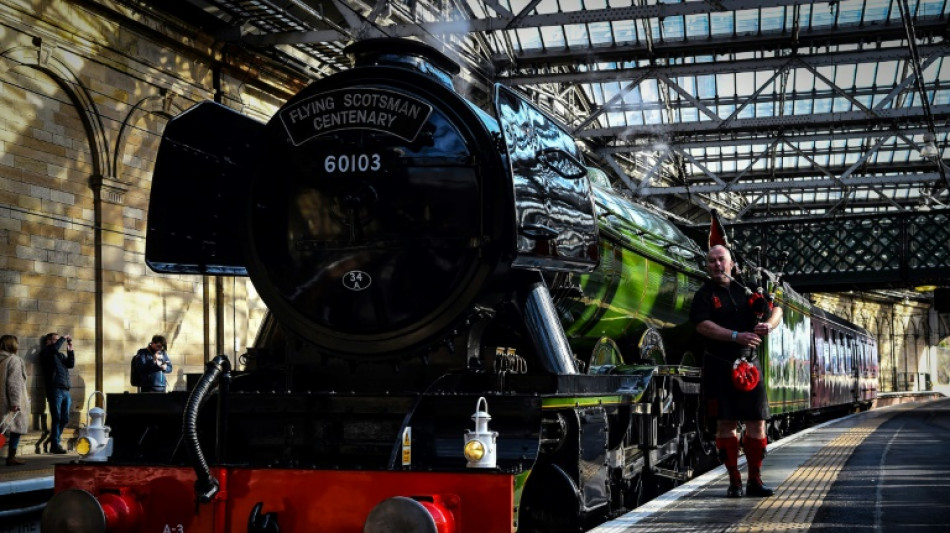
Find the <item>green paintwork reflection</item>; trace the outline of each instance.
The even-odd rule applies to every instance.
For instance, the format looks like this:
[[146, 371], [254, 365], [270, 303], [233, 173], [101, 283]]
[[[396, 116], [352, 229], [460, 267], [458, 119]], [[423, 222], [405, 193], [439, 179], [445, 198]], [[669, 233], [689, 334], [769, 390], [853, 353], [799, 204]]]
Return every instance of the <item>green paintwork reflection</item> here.
[[775, 304], [783, 308], [783, 320], [781, 326], [770, 334], [760, 350], [761, 364], [767, 388], [771, 415], [803, 410], [809, 408], [810, 396], [810, 363], [811, 321], [808, 312], [810, 304], [798, 294], [780, 290], [775, 293]]
[[593, 187], [599, 222], [601, 261], [592, 273], [584, 275], [575, 275], [567, 282], [576, 290], [555, 292], [558, 310], [569, 339], [580, 355], [587, 355], [599, 338], [606, 336], [616, 340], [623, 350], [636, 343], [647, 328], [656, 328], [663, 335], [668, 354], [684, 353], [688, 348], [676, 344], [692, 336], [692, 328], [687, 322], [692, 296], [703, 281], [704, 273], [701, 269], [704, 254], [700, 248], [668, 221], [610, 192]]

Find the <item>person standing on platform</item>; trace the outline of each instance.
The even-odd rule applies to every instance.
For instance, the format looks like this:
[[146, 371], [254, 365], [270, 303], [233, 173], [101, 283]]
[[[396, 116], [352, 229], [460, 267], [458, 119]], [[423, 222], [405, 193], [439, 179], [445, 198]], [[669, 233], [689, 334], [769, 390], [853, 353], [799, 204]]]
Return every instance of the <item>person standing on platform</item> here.
[[6, 466], [22, 466], [24, 462], [15, 458], [21, 435], [27, 433], [30, 418], [29, 399], [27, 392], [27, 379], [24, 361], [17, 354], [19, 346], [17, 337], [12, 335], [3, 335], [0, 339], [0, 417], [5, 417], [10, 413], [14, 413], [9, 429], [8, 454], [6, 460]]
[[139, 372], [140, 392], [165, 392], [167, 385], [166, 374], [172, 373], [173, 367], [167, 352], [167, 346], [165, 337], [161, 335], [154, 335], [151, 341], [146, 347], [139, 350], [136, 355], [136, 359], [133, 371]]
[[720, 457], [729, 474], [730, 482], [727, 497], [742, 497], [742, 478], [738, 466], [740, 441], [736, 431], [738, 420], [745, 424], [743, 443], [748, 465], [748, 480], [745, 491], [748, 496], [765, 497], [773, 495], [773, 490], [764, 485], [761, 478], [761, 468], [767, 445], [765, 422], [769, 417], [768, 401], [763, 380], [750, 390], [740, 390], [733, 382], [733, 370], [737, 360], [743, 357], [758, 366], [754, 358], [755, 351], [765, 337], [781, 323], [782, 311], [778, 306], [759, 321], [746, 288], [731, 277], [734, 264], [730, 251], [723, 245], [714, 245], [709, 250], [706, 264], [710, 279], [694, 295], [690, 314], [690, 318], [705, 341], [705, 350], [703, 360], [703, 389], [709, 415], [717, 420], [717, 433], [716, 442]]
[[[47, 400], [49, 404], [51, 422], [50, 433], [50, 453], [57, 454], [63, 454], [67, 453], [60, 443], [62, 433], [69, 420], [69, 414], [71, 402], [69, 369], [75, 367], [75, 355], [70, 335], [61, 336], [57, 333], [51, 332], [44, 336], [45, 344], [40, 354], [40, 359], [44, 374]], [[65, 344], [66, 353], [61, 352]]]

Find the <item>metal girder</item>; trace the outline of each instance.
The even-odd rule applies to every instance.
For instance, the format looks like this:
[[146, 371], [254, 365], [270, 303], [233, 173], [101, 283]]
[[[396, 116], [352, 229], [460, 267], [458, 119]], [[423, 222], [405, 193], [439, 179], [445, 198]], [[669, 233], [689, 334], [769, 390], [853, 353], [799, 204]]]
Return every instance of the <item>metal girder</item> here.
[[[839, 216], [841, 211], [836, 209], [843, 199], [816, 200], [810, 199], [806, 202], [793, 202], [779, 203], [772, 201], [765, 203], [759, 202], [750, 205], [740, 211], [741, 217], [740, 221], [773, 220], [782, 216], [796, 216], [798, 220], [802, 221], [801, 213], [808, 213], [809, 218], [824, 217], [830, 212], [836, 212]], [[850, 209], [863, 212], [881, 212], [882, 208], [888, 208], [888, 211], [893, 211], [893, 202], [899, 206], [898, 211], [913, 210], [919, 209], [922, 197], [881, 199], [869, 197], [865, 199], [848, 199], [847, 204]]]
[[[723, 58], [736, 53], [763, 50], [803, 50], [849, 44], [874, 46], [868, 43], [883, 41], [902, 42], [906, 37], [902, 24], [856, 25], [801, 31], [796, 40], [789, 31], [763, 32], [752, 36], [748, 35], [694, 39], [669, 40], [654, 43], [650, 49], [643, 43], [617, 44], [575, 48], [559, 47], [547, 47], [542, 50], [522, 52], [516, 55], [515, 61], [519, 69], [525, 70], [557, 65], [571, 65], [597, 63], [627, 63], [639, 61], [653, 62], [658, 59], [703, 56]], [[914, 22], [919, 36], [932, 35], [944, 35], [946, 31], [946, 20], [940, 17], [923, 17]]]
[[[789, 64], [791, 58], [787, 56], [667, 65], [656, 64], [648, 67], [657, 73], [671, 78], [745, 72], [771, 71], [780, 69]], [[601, 83], [619, 81], [628, 81], [637, 76], [644, 68], [604, 68], [602, 69], [563, 73], [515, 74], [498, 76], [498, 81], [511, 85], [528, 85], [542, 83]], [[832, 66], [847, 64], [876, 63], [887, 61], [905, 61], [911, 58], [906, 46], [893, 48], [877, 49], [832, 53], [798, 54], [798, 60], [814, 67]], [[950, 55], [950, 47], [945, 43], [918, 47], [922, 56], [932, 58]]]
[[681, 185], [658, 187], [645, 187], [639, 190], [640, 196], [679, 194], [690, 194], [727, 192], [778, 191], [808, 190], [840, 187], [842, 184], [850, 186], [867, 186], [893, 184], [930, 184], [942, 181], [940, 173], [935, 171], [913, 174], [903, 174], [876, 176], [857, 176], [842, 180], [834, 176], [792, 179], [776, 179], [765, 181], [730, 183], [726, 185], [712, 184]]
[[[709, 121], [637, 126], [636, 132], [630, 126], [622, 126], [584, 129], [576, 132], [579, 137], [588, 138], [604, 137], [615, 138], [629, 141], [638, 137], [661, 137], [667, 139], [673, 138], [687, 141], [698, 136], [709, 135], [727, 136], [733, 134], [743, 132], [773, 133], [777, 130], [803, 131], [811, 129], [822, 130], [849, 128], [870, 129], [884, 125], [903, 126], [906, 120], [922, 121], [926, 119], [923, 110], [919, 108], [878, 110], [874, 112], [858, 111], [736, 119], [725, 125], [721, 122]], [[950, 119], [950, 105], [938, 105], [931, 107], [935, 121], [945, 121]]]
[[[824, 133], [801, 133], [787, 132], [776, 135], [772, 132], [768, 132], [760, 138], [745, 136], [738, 138], [726, 138], [687, 140], [677, 143], [677, 148], [685, 150], [700, 149], [714, 147], [718, 148], [725, 147], [747, 146], [751, 144], [760, 144], [769, 143], [778, 138], [793, 144], [812, 142], [863, 139], [880, 135], [885, 133], [896, 134], [896, 130], [889, 129], [864, 131], [859, 130]], [[612, 144], [599, 148], [598, 151], [607, 154], [630, 153], [641, 151], [653, 151], [654, 147], [640, 144]], [[901, 127], [900, 131], [907, 136], [919, 135], [928, 132], [924, 124], [916, 125], [909, 125]]]
[[[740, 178], [747, 182], [762, 181], [788, 180], [809, 178], [821, 174], [827, 177], [836, 176], [840, 178], [847, 178], [850, 174], [844, 175], [849, 171], [854, 172], [860, 167], [863, 173], [870, 175], [909, 175], [938, 170], [932, 161], [918, 161], [902, 163], [880, 163], [859, 167], [859, 162], [850, 166], [840, 165], [826, 166], [814, 164], [810, 167], [805, 166], [777, 169], [761, 169], [753, 171], [746, 169], [731, 171], [720, 171], [715, 174], [721, 181], [732, 182]], [[715, 161], [728, 161], [747, 162], [751, 168], [750, 156], [740, 158], [723, 157]], [[688, 178], [690, 184], [701, 184], [707, 182], [700, 176], [696, 175]], [[771, 157], [767, 149], [760, 154], [752, 157]], [[705, 165], [711, 158], [704, 158], [696, 161]], [[795, 152], [797, 156], [812, 158], [809, 154]], [[847, 153], [844, 149], [839, 153]], [[869, 150], [865, 155], [871, 154]], [[780, 154], [784, 157], [788, 154]]]
[[[432, 35], [462, 35], [472, 32], [488, 32], [508, 29], [566, 25], [691, 15], [716, 12], [796, 5], [802, 0], [764, 0], [760, 1], [746, 0], [723, 0], [716, 7], [707, 2], [688, 2], [676, 4], [661, 4], [563, 12], [557, 13], [528, 15], [529, 8], [525, 8], [518, 16], [504, 10], [498, 17], [479, 18], [450, 18], [440, 21], [405, 24], [392, 24], [377, 29], [381, 34], [393, 37], [424, 37]], [[283, 44], [340, 40], [340, 33], [335, 30], [319, 30], [300, 32], [285, 32], [278, 37]], [[246, 42], [265, 44], [275, 44], [279, 41], [258, 41], [256, 36]]]
[[875, 214], [802, 220], [791, 219], [751, 223], [727, 224], [726, 228], [738, 256], [750, 259], [755, 257], [754, 247], [761, 247], [761, 264], [768, 269], [778, 269], [782, 251], [791, 253], [782, 273], [783, 279], [802, 292], [815, 292], [885, 288], [906, 288], [934, 282], [945, 283], [950, 277], [950, 209], [941, 209], [909, 213]]
[[636, 74], [626, 81], [627, 85], [610, 100], [605, 103], [600, 109], [593, 112], [585, 119], [580, 122], [574, 129], [572, 133], [576, 134], [578, 130], [586, 126], [596, 120], [598, 116], [610, 109], [614, 105], [622, 100], [625, 95], [634, 89], [644, 79], [648, 78], [651, 71], [650, 69], [643, 69], [637, 76]]
[[[754, 94], [743, 96], [718, 96], [711, 102], [708, 98], [703, 106], [715, 105], [721, 108], [738, 108], [729, 116], [738, 116], [743, 108], [751, 104], [773, 104], [781, 109], [781, 104], [802, 102], [806, 103], [837, 98], [878, 98], [886, 93], [887, 88], [867, 88], [851, 90], [848, 96], [844, 96], [833, 89], [824, 89], [812, 91], [805, 91], [783, 94], [780, 90], [766, 91], [769, 87], [768, 82], [759, 87]], [[698, 110], [693, 104], [694, 97], [684, 98], [667, 104], [663, 102], [612, 103], [608, 102], [593, 111], [600, 117], [603, 113], [647, 112], [665, 110], [669, 108], [676, 110]], [[869, 112], [889, 107], [876, 105], [873, 109], [865, 109]], [[624, 94], [629, 92], [636, 87], [624, 87]], [[782, 76], [783, 71], [775, 72], [774, 78]], [[938, 90], [938, 85], [929, 85], [933, 90]], [[900, 90], [907, 91], [907, 85]]]
[[[871, 109], [865, 107], [856, 99], [863, 96], [875, 96], [887, 91], [888, 87], [843, 90], [818, 72], [815, 65], [806, 59], [796, 58], [788, 58], [777, 64], [778, 70], [749, 97], [716, 97], [716, 104], [722, 106], [736, 106], [735, 110], [723, 123], [728, 123], [740, 114], [745, 107], [752, 103], [764, 103], [810, 101], [831, 98], [835, 94], [848, 99], [857, 107], [871, 114], [886, 108], [895, 96], [906, 90], [908, 86], [916, 81], [916, 76], [912, 74], [889, 91], [886, 96]], [[680, 88], [673, 80], [663, 73], [663, 69], [649, 68], [638, 70], [623, 91], [607, 102], [575, 128], [575, 132], [594, 121], [597, 117], [606, 112], [647, 111], [661, 108], [660, 102], [649, 104], [624, 104], [621, 96], [634, 89], [643, 80], [651, 78], [657, 79], [682, 95], [682, 100], [673, 107], [688, 108], [695, 108], [714, 120], [720, 118], [711, 113], [703, 102]], [[761, 94], [772, 85], [773, 80], [787, 72], [796, 65], [801, 66], [828, 85], [829, 90], [793, 92], [790, 96], [783, 91], [775, 90], [771, 93]], [[950, 56], [950, 47], [939, 47], [924, 64], [923, 69], [945, 54]]]

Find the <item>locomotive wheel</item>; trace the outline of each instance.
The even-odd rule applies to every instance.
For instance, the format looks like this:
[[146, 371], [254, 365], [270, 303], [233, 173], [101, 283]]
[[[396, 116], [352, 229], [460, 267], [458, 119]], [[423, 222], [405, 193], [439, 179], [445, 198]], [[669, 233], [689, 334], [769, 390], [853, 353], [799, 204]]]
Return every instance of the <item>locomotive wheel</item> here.
[[715, 445], [712, 441], [704, 441], [701, 433], [696, 435], [690, 448], [690, 462], [693, 468], [694, 476], [698, 476], [718, 466], [719, 462]]

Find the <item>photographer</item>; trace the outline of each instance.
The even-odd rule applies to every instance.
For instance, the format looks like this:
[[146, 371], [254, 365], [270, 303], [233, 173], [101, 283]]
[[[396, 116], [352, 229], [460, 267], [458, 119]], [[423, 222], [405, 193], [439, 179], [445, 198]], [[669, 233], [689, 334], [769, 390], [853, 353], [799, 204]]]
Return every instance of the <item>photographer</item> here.
[[[51, 416], [50, 441], [50, 453], [57, 454], [63, 454], [67, 453], [60, 443], [62, 433], [69, 420], [69, 414], [71, 402], [69, 370], [75, 366], [75, 356], [70, 335], [61, 336], [54, 332], [44, 336], [45, 344], [40, 354], [40, 360], [45, 378], [46, 394]], [[61, 353], [64, 345], [67, 353]]]
[[140, 392], [165, 392], [167, 387], [166, 374], [172, 373], [173, 367], [166, 350], [167, 346], [165, 337], [161, 335], [154, 335], [148, 346], [139, 350], [136, 355], [133, 371], [139, 373]]

